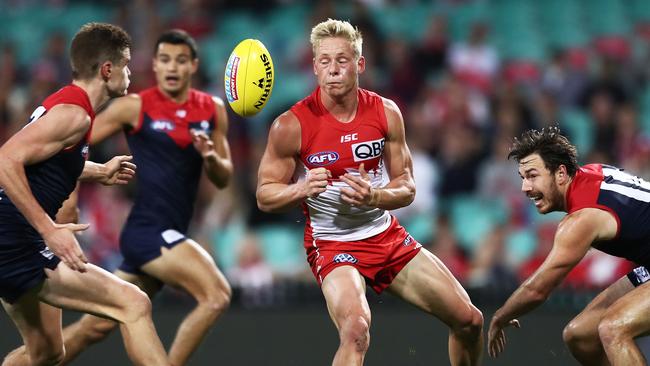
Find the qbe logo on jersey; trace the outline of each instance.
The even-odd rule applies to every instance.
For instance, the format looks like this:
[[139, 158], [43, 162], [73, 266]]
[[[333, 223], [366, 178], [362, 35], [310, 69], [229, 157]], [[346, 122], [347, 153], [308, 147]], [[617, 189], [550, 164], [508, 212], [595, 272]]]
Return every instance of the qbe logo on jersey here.
[[357, 162], [363, 161], [379, 157], [382, 155], [385, 142], [385, 137], [380, 139], [371, 141], [367, 141], [354, 144], [351, 145], [354, 161]]

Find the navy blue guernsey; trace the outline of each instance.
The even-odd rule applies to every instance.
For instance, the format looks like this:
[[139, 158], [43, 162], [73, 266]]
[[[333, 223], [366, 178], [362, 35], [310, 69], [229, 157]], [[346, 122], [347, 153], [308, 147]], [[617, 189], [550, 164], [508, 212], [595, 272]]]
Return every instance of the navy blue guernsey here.
[[650, 266], [650, 183], [612, 166], [597, 164], [590, 164], [580, 168], [570, 185], [567, 195], [568, 214], [587, 207], [603, 209], [611, 213], [616, 218], [618, 229], [615, 239], [593, 243], [593, 247], [612, 255], [625, 258], [636, 263], [646, 266]]
[[[83, 170], [85, 162], [88, 156], [88, 139], [91, 129], [90, 127], [85, 136], [75, 145], [64, 149], [44, 161], [25, 167], [25, 172], [32, 194], [47, 214], [53, 219], [61, 206], [75, 188], [77, 181]], [[55, 106], [59, 104], [71, 104], [80, 106], [87, 112], [91, 119], [91, 126], [95, 116], [88, 96], [84, 90], [74, 85], [68, 85], [48, 97], [33, 113], [30, 119], [30, 123], [44, 115]], [[35, 231], [3, 191], [0, 191], [0, 225], [10, 225], [13, 232], [32, 236], [37, 235]], [[59, 121], [60, 124], [66, 121]]]
[[192, 215], [203, 163], [203, 159], [194, 147], [192, 141], [191, 130], [203, 131], [210, 136], [216, 125], [216, 112], [215, 103], [210, 95], [190, 88], [188, 100], [180, 105], [168, 98], [155, 86], [140, 93], [142, 105], [138, 127], [127, 133], [127, 141], [138, 168], [138, 188], [134, 204], [128, 219], [127, 225], [144, 226], [156, 225], [186, 233]]

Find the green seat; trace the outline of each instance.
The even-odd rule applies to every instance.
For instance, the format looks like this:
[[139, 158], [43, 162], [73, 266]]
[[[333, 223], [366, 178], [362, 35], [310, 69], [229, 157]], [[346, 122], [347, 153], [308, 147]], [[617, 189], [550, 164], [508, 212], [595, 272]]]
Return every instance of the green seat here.
[[444, 204], [449, 214], [453, 231], [459, 242], [460, 246], [469, 252], [472, 253], [485, 237], [498, 225], [505, 223], [510, 215], [504, 203], [494, 200], [484, 200], [468, 195], [464, 195], [451, 198]]
[[513, 265], [516, 266], [524, 262], [534, 254], [537, 246], [537, 238], [533, 230], [529, 228], [524, 228], [515, 231], [509, 234], [506, 239], [505, 247], [508, 258], [508, 262]]
[[593, 124], [587, 115], [583, 112], [576, 109], [568, 110], [563, 113], [562, 124], [560, 127], [564, 130], [580, 152], [582, 156], [587, 156], [593, 147], [595, 133]]
[[305, 262], [303, 228], [296, 226], [269, 225], [259, 228], [255, 231], [259, 238], [260, 245], [265, 258], [267, 262], [274, 270], [277, 273], [288, 275], [295, 274], [305, 268]]

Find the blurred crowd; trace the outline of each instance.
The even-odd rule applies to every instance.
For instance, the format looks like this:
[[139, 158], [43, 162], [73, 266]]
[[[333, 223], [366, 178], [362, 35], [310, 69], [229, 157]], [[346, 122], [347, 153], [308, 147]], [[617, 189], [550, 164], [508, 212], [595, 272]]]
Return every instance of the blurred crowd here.
[[[44, 97], [71, 80], [66, 50], [72, 32], [86, 21], [109, 21], [123, 26], [134, 38], [131, 93], [153, 85], [151, 62], [154, 42], [161, 30], [176, 26], [189, 31], [200, 43], [201, 70], [193, 85], [223, 98], [223, 69], [226, 58], [239, 39], [258, 38], [267, 45], [275, 61], [277, 76], [269, 105], [258, 117], [243, 119], [231, 113], [229, 137], [237, 175], [228, 188], [221, 191], [202, 183], [190, 235], [210, 250], [233, 285], [239, 289], [252, 307], [274, 302], [273, 286], [286, 281], [303, 281], [315, 284], [304, 257], [302, 234], [304, 220], [299, 209], [280, 215], [267, 215], [257, 210], [255, 198], [256, 172], [271, 120], [314, 89], [309, 38], [311, 26], [329, 17], [348, 19], [362, 31], [367, 68], [360, 80], [361, 85], [396, 101], [404, 115], [408, 144], [413, 155], [417, 194], [413, 205], [393, 212], [416, 239], [440, 258], [466, 287], [507, 292], [535, 271], [550, 250], [560, 214], [539, 215], [522, 192], [516, 164], [506, 158], [512, 139], [527, 129], [558, 124], [579, 149], [580, 163], [598, 162], [616, 165], [650, 180], [650, 8], [641, 1], [607, 0], [510, 0], [490, 1], [444, 0], [434, 2], [374, 0], [308, 2], [281, 0], [275, 2], [183, 0], [174, 3], [151, 0], [88, 2], [65, 0], [36, 1], [0, 0], [0, 85], [0, 142], [27, 122], [30, 113]], [[138, 184], [119, 189], [84, 184], [81, 193], [81, 221], [92, 225], [82, 239], [90, 260], [112, 270], [120, 263], [118, 237]], [[595, 289], [604, 287], [632, 268], [626, 262], [592, 250], [563, 284], [569, 288]], [[21, 16], [38, 5], [40, 13], [63, 14], [77, 8], [79, 16], [59, 28], [34, 19], [22, 20]], [[91, 149], [91, 160], [106, 161], [110, 156], [128, 151], [122, 136]], [[26, 44], [13, 26], [25, 23], [46, 29], [36, 43]], [[584, 20], [597, 17], [599, 27]]]

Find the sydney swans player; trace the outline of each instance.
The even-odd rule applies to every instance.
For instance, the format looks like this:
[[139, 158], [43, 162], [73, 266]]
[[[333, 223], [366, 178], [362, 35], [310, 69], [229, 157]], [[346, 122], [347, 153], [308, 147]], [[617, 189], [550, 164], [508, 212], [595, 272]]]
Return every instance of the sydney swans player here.
[[[408, 205], [414, 200], [415, 190], [410, 153], [405, 141], [403, 118], [394, 102], [358, 87], [358, 75], [365, 70], [365, 60], [361, 54], [362, 37], [350, 23], [330, 19], [315, 26], [310, 33], [314, 56], [313, 67], [319, 85], [312, 94], [278, 117], [271, 127], [267, 146], [259, 168], [257, 194], [258, 205], [263, 211], [274, 212], [302, 204], [306, 219], [304, 244], [312, 271], [322, 289], [331, 317], [339, 332], [340, 345], [333, 361], [333, 365], [361, 365], [369, 344], [370, 311], [365, 295], [366, 283], [378, 293], [386, 289], [419, 308], [443, 320], [450, 328], [449, 346], [451, 363], [471, 365], [479, 363], [482, 347], [482, 314], [472, 304], [466, 292], [441, 262], [412, 238], [387, 211]], [[388, 172], [388, 178], [381, 171], [384, 163]]]

